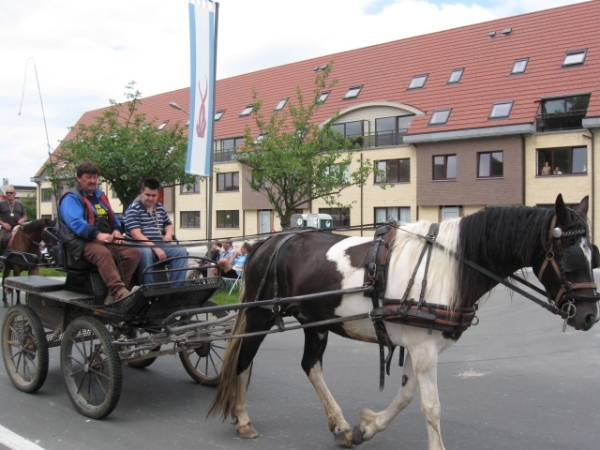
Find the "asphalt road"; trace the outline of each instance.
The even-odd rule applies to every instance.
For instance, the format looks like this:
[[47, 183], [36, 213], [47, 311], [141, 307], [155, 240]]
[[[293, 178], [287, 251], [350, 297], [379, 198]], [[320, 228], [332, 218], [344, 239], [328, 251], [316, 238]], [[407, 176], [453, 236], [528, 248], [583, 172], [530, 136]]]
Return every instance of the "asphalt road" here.
[[[467, 331], [459, 342], [441, 356], [438, 378], [442, 408], [442, 432], [446, 449], [461, 450], [597, 450], [600, 445], [600, 323], [589, 332], [561, 331], [563, 321], [518, 295], [511, 299], [505, 288], [498, 288], [479, 310], [480, 324]], [[37, 394], [26, 394], [14, 389], [4, 370], [0, 366], [0, 425], [48, 450], [111, 449], [242, 449], [246, 450], [315, 449], [338, 449], [328, 429], [323, 408], [300, 367], [303, 339], [301, 330], [268, 336], [256, 359], [248, 397], [253, 423], [262, 436], [249, 442], [237, 439], [232, 425], [205, 416], [214, 395], [214, 389], [197, 385], [190, 379], [175, 356], [162, 357], [146, 370], [124, 367], [123, 393], [115, 411], [103, 421], [90, 420], [76, 413], [65, 392], [60, 374], [58, 349], [51, 349], [50, 373], [44, 386]], [[395, 364], [382, 394], [378, 389], [378, 347], [332, 336], [325, 357], [325, 378], [352, 426], [358, 423], [358, 413], [364, 406], [376, 410], [384, 408], [400, 387], [401, 371]], [[365, 449], [427, 449], [425, 422], [417, 398], [397, 417], [389, 429], [360, 446]]]

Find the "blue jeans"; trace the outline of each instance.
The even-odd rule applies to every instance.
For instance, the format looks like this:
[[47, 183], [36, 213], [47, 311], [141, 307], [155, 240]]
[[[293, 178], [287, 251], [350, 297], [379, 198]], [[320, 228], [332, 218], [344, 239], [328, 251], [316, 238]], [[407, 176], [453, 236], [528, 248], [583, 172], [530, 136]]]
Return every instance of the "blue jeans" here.
[[[154, 282], [153, 275], [151, 270], [147, 271], [142, 281], [142, 275], [145, 269], [154, 263], [158, 261], [154, 253], [150, 247], [146, 246], [140, 246], [141, 256], [140, 262], [138, 268], [138, 279], [140, 284], [149, 284]], [[175, 246], [166, 244], [166, 245], [160, 247], [166, 254], [169, 258], [181, 256], [187, 256], [188, 254], [185, 248]], [[182, 258], [169, 262], [170, 269], [184, 269], [188, 267], [188, 259]], [[186, 279], [186, 270], [177, 270], [169, 273], [169, 281], [181, 281]], [[155, 267], [156, 270], [163, 270], [159, 267]]]

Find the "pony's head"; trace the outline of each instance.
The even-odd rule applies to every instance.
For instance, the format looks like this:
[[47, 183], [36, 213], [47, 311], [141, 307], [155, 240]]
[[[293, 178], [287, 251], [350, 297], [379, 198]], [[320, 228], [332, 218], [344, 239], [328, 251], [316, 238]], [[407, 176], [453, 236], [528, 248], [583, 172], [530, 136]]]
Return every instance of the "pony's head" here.
[[568, 317], [568, 324], [579, 330], [589, 330], [599, 319], [599, 309], [598, 302], [600, 298], [597, 292], [592, 270], [600, 264], [600, 255], [597, 247], [590, 242], [587, 215], [589, 200], [587, 196], [582, 200], [576, 209], [567, 208], [560, 193], [555, 201], [555, 212], [548, 229], [541, 239], [544, 250], [543, 254], [534, 261], [533, 269], [539, 279], [546, 289], [550, 301]]

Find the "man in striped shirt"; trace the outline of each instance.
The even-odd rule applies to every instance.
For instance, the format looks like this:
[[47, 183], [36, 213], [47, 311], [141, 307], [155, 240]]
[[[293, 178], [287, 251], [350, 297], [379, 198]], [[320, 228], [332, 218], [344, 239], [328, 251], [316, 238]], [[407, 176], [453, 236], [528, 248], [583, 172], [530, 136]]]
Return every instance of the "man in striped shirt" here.
[[[173, 223], [162, 204], [158, 203], [158, 195], [160, 187], [160, 181], [154, 177], [143, 179], [141, 194], [141, 198], [130, 205], [125, 214], [125, 228], [130, 237], [137, 241], [140, 245], [141, 255], [140, 263], [138, 268], [139, 282], [145, 284], [153, 283], [151, 270], [142, 277], [144, 270], [156, 261], [182, 256], [187, 256], [188, 252], [184, 248], [173, 245]], [[169, 262], [169, 267], [172, 271], [168, 273], [170, 281], [180, 281], [185, 279], [187, 271], [188, 262], [187, 258], [181, 258]]]

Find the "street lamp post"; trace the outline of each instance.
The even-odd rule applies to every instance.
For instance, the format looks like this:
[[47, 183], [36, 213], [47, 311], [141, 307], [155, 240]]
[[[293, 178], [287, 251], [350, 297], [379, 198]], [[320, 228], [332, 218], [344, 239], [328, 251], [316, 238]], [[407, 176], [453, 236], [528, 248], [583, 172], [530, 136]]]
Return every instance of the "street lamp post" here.
[[[212, 194], [213, 186], [213, 167], [212, 154], [210, 160], [210, 174], [208, 178], [208, 184], [207, 207], [207, 239], [208, 241], [212, 240], [212, 214], [213, 192]], [[169, 102], [169, 106], [186, 114], [189, 119], [190, 115], [189, 112], [180, 107], [176, 102]]]

